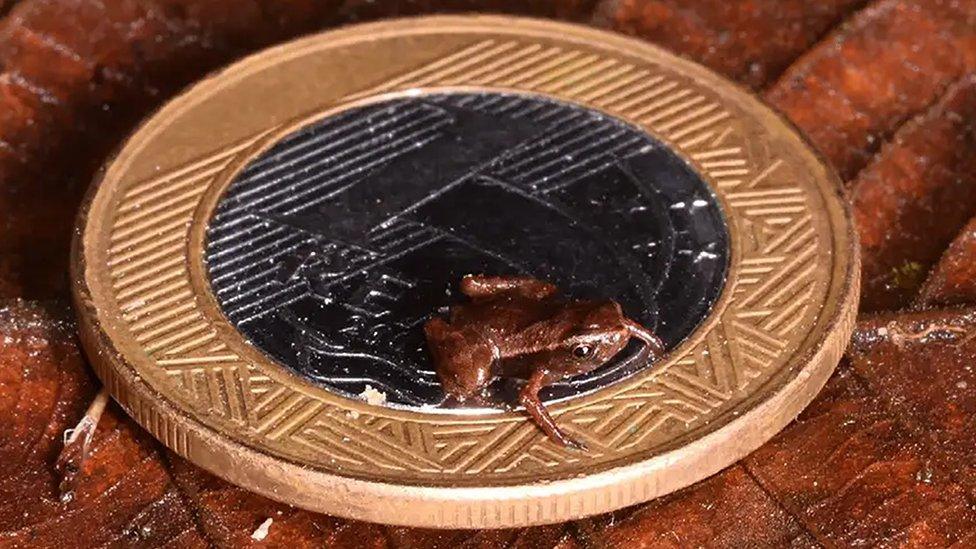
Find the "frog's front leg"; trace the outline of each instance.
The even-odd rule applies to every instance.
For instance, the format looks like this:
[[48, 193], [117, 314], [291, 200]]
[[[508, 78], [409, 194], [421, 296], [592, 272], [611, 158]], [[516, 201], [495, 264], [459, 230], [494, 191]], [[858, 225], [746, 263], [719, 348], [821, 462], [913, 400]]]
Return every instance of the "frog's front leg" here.
[[565, 447], [585, 451], [587, 446], [565, 434], [556, 424], [539, 398], [539, 392], [543, 387], [556, 380], [562, 376], [552, 376], [548, 370], [541, 368], [534, 371], [520, 393], [519, 400], [538, 427], [553, 441]]
[[627, 327], [631, 335], [643, 341], [646, 345], [646, 349], [657, 359], [663, 358], [666, 354], [666, 349], [663, 342], [657, 335], [630, 319], [625, 319], [624, 323]]
[[514, 294], [528, 299], [541, 300], [551, 297], [557, 293], [558, 289], [552, 284], [528, 276], [513, 276], [509, 277], [478, 275], [467, 275], [462, 280], [460, 286], [461, 293], [473, 299], [489, 298], [504, 294]]
[[480, 334], [473, 330], [455, 328], [440, 318], [433, 318], [424, 327], [430, 353], [443, 389], [447, 395], [462, 402], [471, 399], [478, 400], [478, 396], [491, 380], [492, 365], [495, 359], [495, 353], [492, 347]]

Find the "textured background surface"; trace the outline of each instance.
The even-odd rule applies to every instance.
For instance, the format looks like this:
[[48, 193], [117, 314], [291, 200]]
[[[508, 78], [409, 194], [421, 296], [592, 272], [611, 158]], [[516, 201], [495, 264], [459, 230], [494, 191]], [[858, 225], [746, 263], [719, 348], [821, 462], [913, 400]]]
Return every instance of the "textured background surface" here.
[[[976, 542], [976, 247], [976, 17], [976, 0], [875, 0], [551, 0], [0, 0], [0, 133], [0, 462], [0, 546], [100, 545], [117, 546], [236, 546], [251, 542], [251, 533], [268, 518], [273, 519], [265, 546], [427, 547], [786, 546], [973, 546]], [[513, 531], [443, 532], [384, 527], [316, 515], [280, 505], [221, 482], [165, 451], [112, 405], [103, 418], [73, 501], [59, 502], [54, 464], [63, 431], [76, 423], [97, 387], [78, 350], [65, 293], [67, 244], [76, 203], [96, 168], [139, 119], [181, 87], [217, 67], [265, 45], [316, 29], [392, 15], [465, 10], [499, 11], [578, 20], [639, 36], [702, 62], [756, 90], [799, 126], [846, 180], [862, 242], [865, 271], [861, 321], [848, 355], [821, 395], [798, 420], [750, 457], [698, 485], [645, 505], [571, 523]]]

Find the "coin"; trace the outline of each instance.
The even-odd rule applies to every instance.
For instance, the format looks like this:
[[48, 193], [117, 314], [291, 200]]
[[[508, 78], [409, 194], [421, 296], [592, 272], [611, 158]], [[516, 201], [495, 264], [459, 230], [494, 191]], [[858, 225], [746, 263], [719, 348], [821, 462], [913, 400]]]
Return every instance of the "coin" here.
[[[512, 527], [573, 519], [642, 502], [705, 478], [749, 453], [782, 428], [812, 399], [837, 364], [852, 328], [859, 284], [856, 244], [835, 176], [789, 125], [755, 97], [699, 66], [644, 43], [605, 32], [566, 24], [495, 16], [421, 18], [355, 26], [301, 39], [247, 58], [185, 91], [143, 124], [106, 166], [79, 220], [72, 273], [83, 344], [99, 377], [136, 421], [178, 454], [233, 483], [289, 504], [344, 517], [401, 525], [454, 528]], [[658, 333], [669, 349], [667, 360], [650, 362], [635, 343], [598, 370], [553, 384], [541, 394], [560, 427], [587, 446], [585, 453], [553, 444], [515, 405], [521, 379], [496, 379], [486, 403], [462, 409], [446, 401], [425, 346], [422, 324], [461, 299], [456, 284], [468, 273], [532, 276], [552, 282], [572, 298], [613, 299], [629, 317]]]

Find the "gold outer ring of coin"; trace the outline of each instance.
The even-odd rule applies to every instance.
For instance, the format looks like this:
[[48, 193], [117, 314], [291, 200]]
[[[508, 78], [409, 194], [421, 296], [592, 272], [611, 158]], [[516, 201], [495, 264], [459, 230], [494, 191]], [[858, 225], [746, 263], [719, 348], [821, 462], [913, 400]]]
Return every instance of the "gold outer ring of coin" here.
[[[570, 520], [636, 504], [690, 485], [739, 460], [778, 432], [812, 400], [838, 363], [853, 328], [859, 285], [858, 247], [836, 176], [784, 119], [747, 92], [702, 67], [645, 43], [602, 31], [567, 24], [497, 16], [445, 16], [392, 21], [345, 28], [297, 40], [251, 56], [193, 86], [147, 120], [103, 169], [80, 217], [73, 255], [74, 291], [82, 341], [96, 373], [133, 418], [175, 452], [224, 479], [274, 499], [311, 510], [362, 520], [419, 527], [468, 528], [513, 527]], [[340, 396], [291, 373], [248, 344], [222, 315], [203, 275], [202, 236], [219, 195], [243, 165], [290, 131], [333, 112], [379, 98], [447, 89], [491, 89], [546, 96], [600, 111], [637, 126], [669, 146], [701, 175], [717, 196], [729, 224], [732, 248], [727, 283], [709, 317], [661, 364], [598, 391], [549, 406], [555, 417], [591, 448], [584, 454], [554, 446], [518, 411], [476, 416], [397, 409]]]

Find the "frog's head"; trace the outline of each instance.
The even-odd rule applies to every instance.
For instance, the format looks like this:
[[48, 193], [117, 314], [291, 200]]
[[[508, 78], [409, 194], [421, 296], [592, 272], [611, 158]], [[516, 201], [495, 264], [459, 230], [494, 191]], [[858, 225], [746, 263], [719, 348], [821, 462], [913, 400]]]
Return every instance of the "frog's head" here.
[[606, 363], [622, 350], [628, 343], [630, 336], [621, 308], [615, 301], [582, 301], [571, 304], [563, 313], [566, 326], [571, 326], [563, 336], [559, 350], [565, 355], [564, 360], [567, 364], [576, 364], [579, 371], [589, 371]]
[[631, 337], [636, 337], [646, 343], [646, 350], [657, 356], [663, 355], [664, 349], [661, 341], [649, 330], [624, 316], [618, 303], [608, 300], [601, 301], [580, 301], [569, 304], [559, 315], [565, 330], [556, 349], [553, 349], [553, 358], [560, 370], [581, 373], [591, 371], [607, 363], [626, 347]]

